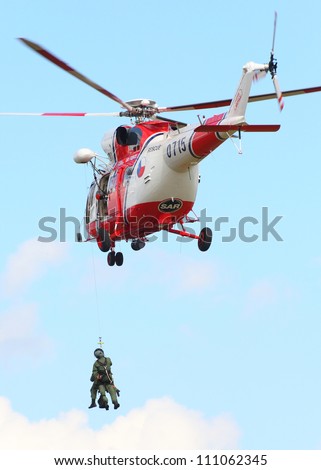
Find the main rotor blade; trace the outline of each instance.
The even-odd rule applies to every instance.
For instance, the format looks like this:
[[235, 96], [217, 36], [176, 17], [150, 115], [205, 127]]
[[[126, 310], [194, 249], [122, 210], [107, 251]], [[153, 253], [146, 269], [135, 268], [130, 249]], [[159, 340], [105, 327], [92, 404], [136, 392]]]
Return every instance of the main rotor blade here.
[[[178, 106], [157, 108], [159, 113], [168, 112], [192, 110], [198, 110], [225, 107], [231, 104], [232, 99], [223, 100]], [[116, 112], [114, 113], [39, 113], [17, 112], [1, 112], [0, 115], [40, 116], [121, 116], [121, 113]], [[282, 92], [283, 97], [293, 96], [303, 94], [307, 94], [317, 92], [321, 92], [321, 86], [313, 87], [300, 89], [290, 90]], [[275, 99], [278, 95], [275, 93], [267, 93], [269, 94], [254, 95], [249, 97], [249, 102], [254, 102]], [[157, 116], [158, 120], [161, 116]]]
[[0, 112], [0, 116], [34, 116], [57, 117], [93, 117], [120, 116], [120, 112], [108, 113], [94, 113], [72, 112], [46, 112], [42, 113], [26, 112]]
[[252, 125], [244, 124], [236, 125], [238, 124], [232, 125], [224, 125], [217, 124], [219, 125], [200, 125], [193, 130], [196, 132], [227, 132], [232, 131], [255, 132], [276, 132], [280, 129], [280, 125], [276, 124], [277, 125]]
[[[191, 104], [177, 106], [165, 107], [161, 107], [157, 109], [159, 113], [167, 112], [182, 111], [196, 110], [216, 108], [229, 106], [232, 102], [232, 98], [223, 100], [207, 102]], [[282, 92], [283, 97], [312, 93], [321, 91], [321, 86], [315, 87], [307, 88], [285, 91]], [[254, 95], [249, 97], [248, 102], [253, 102], [274, 99], [278, 96], [276, 93], [267, 93], [269, 94]]]
[[174, 126], [178, 126], [176, 127], [181, 128], [187, 126], [187, 123], [184, 123], [180, 121], [174, 120], [167, 118], [165, 118], [161, 116], [155, 115], [155, 119], [160, 120], [162, 121], [171, 123]]
[[186, 111], [193, 110], [206, 109], [223, 107], [227, 106], [231, 103], [232, 99], [226, 99], [228, 100], [223, 100], [207, 102], [192, 104], [183, 105], [166, 107], [159, 107], [157, 111], [161, 113], [165, 112]]
[[[283, 97], [292, 96], [317, 92], [321, 92], [321, 86], [317, 86], [319, 87], [313, 87], [300, 89], [285, 91], [282, 92]], [[265, 100], [274, 99], [278, 95], [275, 93], [270, 93], [268, 94], [250, 96], [248, 101], [250, 102], [261, 101]]]
[[27, 39], [23, 38], [17, 38], [20, 40], [26, 45], [45, 58], [64, 70], [98, 91], [119, 104], [130, 112], [134, 110], [132, 107], [110, 92], [104, 88], [94, 82], [82, 74], [78, 72], [67, 64], [39, 45]]

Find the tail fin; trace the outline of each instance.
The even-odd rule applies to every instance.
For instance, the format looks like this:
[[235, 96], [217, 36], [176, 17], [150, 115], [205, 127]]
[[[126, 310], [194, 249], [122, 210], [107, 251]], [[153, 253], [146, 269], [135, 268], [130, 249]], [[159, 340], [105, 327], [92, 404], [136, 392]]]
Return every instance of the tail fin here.
[[253, 62], [247, 62], [243, 67], [243, 73], [238, 87], [235, 95], [232, 101], [229, 109], [226, 115], [221, 124], [229, 124], [227, 125], [241, 124], [245, 123], [245, 114], [252, 83], [254, 77], [257, 72], [266, 71], [268, 70], [268, 64], [257, 64]]

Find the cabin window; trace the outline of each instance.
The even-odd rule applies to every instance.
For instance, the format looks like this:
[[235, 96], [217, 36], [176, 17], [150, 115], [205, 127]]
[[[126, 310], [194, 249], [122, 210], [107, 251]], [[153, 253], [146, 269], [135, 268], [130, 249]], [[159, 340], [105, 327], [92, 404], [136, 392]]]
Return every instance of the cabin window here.
[[113, 171], [110, 176], [109, 179], [107, 188], [107, 192], [108, 194], [113, 192], [115, 191], [116, 183], [117, 172], [115, 171]]
[[96, 186], [94, 181], [91, 185], [89, 193], [87, 199], [85, 215], [85, 218], [86, 224], [89, 224], [91, 220], [90, 214], [91, 216], [91, 210], [93, 203], [96, 203], [96, 200], [94, 200], [95, 188]]
[[102, 193], [106, 195], [107, 193], [107, 189], [110, 173], [103, 175], [99, 182], [99, 188]]
[[107, 189], [109, 178], [109, 174], [105, 174], [100, 180], [98, 185], [99, 187], [100, 198], [98, 200], [98, 214], [100, 218], [105, 218], [108, 214], [108, 196]]
[[124, 187], [128, 184], [133, 171], [133, 166], [126, 168], [125, 173], [124, 171], [123, 185]]

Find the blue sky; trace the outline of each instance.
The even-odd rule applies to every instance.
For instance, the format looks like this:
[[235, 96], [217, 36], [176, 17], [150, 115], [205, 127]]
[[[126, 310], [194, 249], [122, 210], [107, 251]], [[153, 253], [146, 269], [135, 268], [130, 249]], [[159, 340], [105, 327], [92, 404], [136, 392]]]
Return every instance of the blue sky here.
[[[170, 449], [232, 448], [239, 449], [321, 449], [320, 372], [320, 303], [321, 269], [320, 150], [317, 132], [320, 121], [321, 94], [286, 98], [282, 116], [275, 101], [249, 104], [246, 120], [252, 124], [282, 123], [278, 134], [245, 134], [242, 157], [228, 141], [200, 165], [201, 182], [194, 210], [199, 213], [205, 208], [210, 218], [229, 217], [229, 225], [216, 235], [210, 251], [200, 254], [195, 243], [178, 243], [173, 234], [166, 243], [159, 238], [137, 254], [124, 241], [120, 247], [126, 259], [123, 268], [108, 268], [103, 254], [92, 244], [74, 244], [73, 227], [69, 224], [65, 242], [38, 243], [40, 218], [56, 217], [58, 231], [60, 208], [65, 208], [67, 216], [82, 218], [91, 175], [90, 168], [77, 167], [71, 158], [79, 147], [89, 147], [100, 153], [100, 141], [105, 131], [126, 122], [115, 118], [73, 118], [1, 117], [1, 192], [2, 208], [0, 330], [0, 432], [2, 448], [59, 449]], [[234, 95], [244, 62], [268, 62], [272, 38], [274, 10], [279, 11], [275, 53], [279, 63], [278, 74], [282, 90], [321, 85], [320, 26], [321, 5], [317, 1], [258, 3], [250, 0], [244, 5], [234, 0], [225, 5], [206, 0], [163, 3], [98, 1], [34, 1], [28, 5], [20, 0], [2, 4], [0, 39], [1, 66], [1, 112], [100, 112], [119, 111], [117, 105], [41, 58], [15, 39], [20, 36], [38, 42], [80, 71], [125, 100], [141, 97], [155, 99], [161, 107], [228, 98]], [[121, 409], [115, 411], [88, 410], [91, 369], [99, 335], [103, 337], [105, 351], [112, 357], [114, 377], [121, 392]], [[270, 219], [283, 216], [276, 227], [284, 242], [273, 240], [246, 243], [238, 238], [230, 243], [221, 242], [230, 227], [237, 227], [241, 217], [256, 217], [260, 223], [248, 230], [261, 236], [263, 206], [268, 208]], [[253, 94], [272, 92], [272, 83], [268, 77], [252, 87]], [[192, 123], [197, 122], [197, 112], [175, 113], [177, 119]]]

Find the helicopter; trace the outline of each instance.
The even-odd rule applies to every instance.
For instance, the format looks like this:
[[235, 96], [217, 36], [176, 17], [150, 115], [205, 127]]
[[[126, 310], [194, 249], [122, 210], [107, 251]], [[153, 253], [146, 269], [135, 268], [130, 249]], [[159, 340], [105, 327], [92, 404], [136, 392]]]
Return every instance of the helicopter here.
[[[112, 113], [0, 113], [7, 114], [54, 116], [115, 116], [129, 118], [130, 124], [121, 125], [105, 134], [100, 144], [106, 156], [102, 157], [91, 149], [81, 148], [74, 154], [74, 161], [79, 164], [90, 164], [93, 171], [93, 181], [90, 187], [85, 210], [86, 240], [78, 232], [77, 241], [96, 241], [100, 250], [107, 254], [107, 264], [121, 266], [124, 260], [123, 253], [116, 250], [116, 243], [123, 240], [131, 242], [131, 248], [135, 251], [142, 250], [148, 241], [148, 237], [156, 232], [163, 231], [197, 240], [199, 251], [208, 251], [212, 241], [212, 230], [208, 227], [203, 227], [198, 235], [186, 229], [186, 224], [200, 221], [193, 211], [199, 183], [199, 163], [230, 138], [241, 139], [242, 132], [277, 132], [281, 125], [267, 124], [247, 124], [245, 117], [247, 103], [277, 98], [280, 111], [284, 105], [283, 97], [321, 91], [321, 86], [281, 92], [277, 76], [277, 61], [274, 56], [274, 48], [277, 14], [275, 13], [272, 47], [269, 62], [263, 63], [248, 62], [243, 66], [241, 78], [233, 99], [175, 106], [159, 107], [154, 100], [144, 98], [124, 101], [77, 71], [41, 46], [25, 38], [18, 38], [27, 46], [51, 62], [120, 105], [123, 110]], [[193, 124], [188, 124], [163, 117], [163, 113], [194, 110], [200, 110], [227, 107], [226, 111]], [[252, 82], [267, 75], [271, 76], [274, 87], [273, 93], [250, 96]]]

